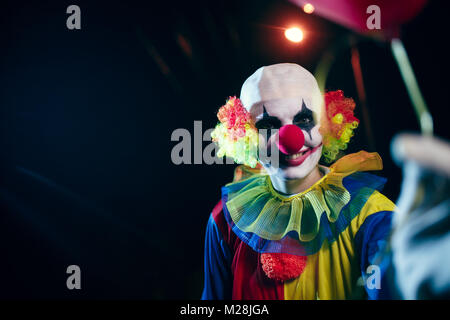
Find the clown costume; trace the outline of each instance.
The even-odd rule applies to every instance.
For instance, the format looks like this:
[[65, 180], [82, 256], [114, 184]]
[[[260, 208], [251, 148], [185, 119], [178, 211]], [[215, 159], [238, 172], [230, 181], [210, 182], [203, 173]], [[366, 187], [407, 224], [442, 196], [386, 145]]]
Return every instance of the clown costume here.
[[[299, 65], [284, 63], [260, 68], [244, 82], [240, 98], [232, 97], [218, 111], [219, 122], [211, 136], [218, 145], [218, 156], [229, 156], [242, 165], [236, 167], [234, 181], [222, 187], [222, 198], [212, 211], [207, 226], [205, 244], [205, 279], [202, 299], [264, 299], [281, 300], [304, 299], [336, 299], [383, 298], [383, 279], [385, 267], [377, 263], [376, 257], [389, 233], [394, 204], [379, 192], [386, 180], [365, 171], [382, 170], [382, 160], [378, 154], [362, 151], [336, 159], [341, 150], [345, 149], [359, 122], [353, 115], [355, 103], [339, 90], [322, 94], [313, 75]], [[321, 158], [333, 165], [325, 166], [317, 164]]]

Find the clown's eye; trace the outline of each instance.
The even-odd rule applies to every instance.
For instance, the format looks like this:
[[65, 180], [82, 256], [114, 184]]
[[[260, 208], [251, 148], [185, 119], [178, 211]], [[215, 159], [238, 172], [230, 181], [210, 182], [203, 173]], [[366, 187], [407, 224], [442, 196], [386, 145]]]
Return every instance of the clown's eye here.
[[304, 125], [309, 124], [314, 120], [311, 118], [307, 117], [303, 117], [299, 119], [295, 119], [294, 124], [299, 125]]
[[277, 117], [271, 116], [268, 113], [264, 105], [263, 106], [263, 116], [260, 120], [255, 123], [255, 127], [259, 130], [268, 130], [265, 132], [260, 131], [260, 134], [266, 135], [267, 139], [275, 132], [273, 130], [279, 129], [281, 126], [281, 122]]
[[281, 123], [278, 119], [274, 118], [270, 118], [268, 119], [263, 119], [257, 122], [255, 125], [258, 130], [263, 129], [277, 129], [281, 127]]
[[305, 130], [307, 130], [311, 128], [309, 127], [314, 127], [314, 115], [312, 111], [305, 106], [303, 106], [301, 111], [294, 116], [293, 123], [294, 124]]
[[281, 121], [278, 119], [274, 117], [267, 117], [269, 118], [264, 118], [259, 121], [255, 124], [255, 126], [258, 130], [258, 132], [268, 139], [274, 134], [276, 130], [278, 130], [281, 126]]

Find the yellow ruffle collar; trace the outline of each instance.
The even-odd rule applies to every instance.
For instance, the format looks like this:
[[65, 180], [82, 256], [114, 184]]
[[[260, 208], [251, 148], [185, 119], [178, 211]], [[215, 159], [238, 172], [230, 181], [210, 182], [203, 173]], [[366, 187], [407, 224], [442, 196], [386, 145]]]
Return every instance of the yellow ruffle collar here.
[[322, 178], [304, 192], [290, 196], [285, 196], [276, 191], [273, 187], [270, 178], [267, 174], [258, 174], [254, 171], [241, 173], [242, 177], [250, 172], [249, 182], [241, 188], [237, 186], [241, 181], [232, 183], [226, 186], [229, 191], [226, 207], [234, 224], [243, 232], [253, 233], [264, 239], [271, 240], [280, 240], [292, 231], [297, 232], [300, 241], [310, 241], [315, 238], [319, 230], [321, 217], [324, 212], [331, 223], [336, 221], [342, 209], [350, 200], [350, 194], [342, 184], [342, 180], [356, 171], [382, 170], [382, 160], [378, 153], [370, 153], [362, 151], [343, 157], [333, 164]]

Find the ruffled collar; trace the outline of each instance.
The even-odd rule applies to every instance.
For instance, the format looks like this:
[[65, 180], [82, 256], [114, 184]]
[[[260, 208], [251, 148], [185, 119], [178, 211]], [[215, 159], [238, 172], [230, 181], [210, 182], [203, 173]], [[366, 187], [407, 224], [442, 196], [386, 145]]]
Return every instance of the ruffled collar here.
[[288, 234], [304, 243], [315, 239], [319, 232], [324, 214], [330, 223], [336, 222], [342, 210], [351, 201], [351, 194], [343, 184], [343, 179], [359, 171], [378, 170], [382, 169], [382, 161], [378, 153], [368, 153], [364, 151], [360, 152], [343, 157], [331, 166], [326, 174], [318, 181], [304, 192], [290, 196], [282, 195], [274, 189], [269, 176], [265, 174], [256, 174], [242, 181], [229, 184], [225, 187], [226, 197], [225, 208], [233, 226], [233, 230], [240, 235], [250, 234], [255, 235], [262, 240], [275, 241], [285, 239]]

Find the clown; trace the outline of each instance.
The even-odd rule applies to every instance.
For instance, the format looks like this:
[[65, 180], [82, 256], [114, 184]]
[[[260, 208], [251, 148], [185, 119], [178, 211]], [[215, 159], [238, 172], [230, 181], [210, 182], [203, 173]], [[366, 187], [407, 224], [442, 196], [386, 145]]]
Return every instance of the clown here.
[[222, 199], [213, 210], [207, 225], [205, 248], [205, 280], [202, 299], [324, 299], [379, 298], [382, 291], [380, 278], [367, 285], [371, 275], [367, 270], [375, 270], [374, 277], [382, 277], [384, 268], [376, 265], [375, 256], [389, 232], [394, 204], [378, 191], [386, 180], [363, 171], [383, 169], [379, 154], [362, 151], [344, 156], [328, 167], [318, 164], [321, 157], [330, 163], [345, 148], [359, 122], [353, 115], [354, 103], [352, 99], [345, 98], [342, 91], [329, 92], [322, 96], [314, 76], [299, 65], [284, 63], [260, 68], [243, 83], [240, 98], [231, 97], [218, 113], [219, 123], [211, 135], [219, 147], [218, 156], [229, 156], [242, 165], [236, 168], [234, 181], [222, 188]]

